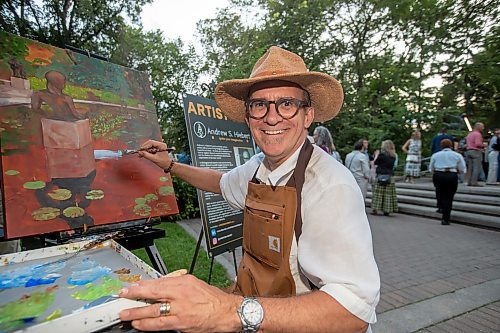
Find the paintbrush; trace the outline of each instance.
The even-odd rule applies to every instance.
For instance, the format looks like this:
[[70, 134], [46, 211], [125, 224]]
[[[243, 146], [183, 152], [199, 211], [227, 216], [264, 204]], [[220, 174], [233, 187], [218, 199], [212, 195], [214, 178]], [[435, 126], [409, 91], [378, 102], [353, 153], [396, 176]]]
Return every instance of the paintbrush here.
[[64, 258], [58, 259], [38, 265], [38, 267], [48, 266], [53, 264], [65, 262], [75, 257], [80, 253], [84, 251], [89, 250], [106, 241], [120, 236], [124, 236], [122, 231], [116, 231], [99, 237], [91, 241], [80, 248], [69, 256]]
[[137, 153], [141, 151], [147, 151], [148, 153], [155, 154], [159, 152], [172, 152], [176, 150], [174, 147], [171, 147], [163, 149], [158, 148], [154, 147], [149, 147], [151, 148], [147, 148], [135, 150], [126, 150], [125, 153], [126, 155], [133, 154]]

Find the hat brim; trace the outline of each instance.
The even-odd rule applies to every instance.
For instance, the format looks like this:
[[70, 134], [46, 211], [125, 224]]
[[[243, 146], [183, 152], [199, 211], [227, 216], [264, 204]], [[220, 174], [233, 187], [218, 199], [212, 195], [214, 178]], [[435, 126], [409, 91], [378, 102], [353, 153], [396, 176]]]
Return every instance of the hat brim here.
[[288, 81], [297, 84], [309, 93], [311, 104], [314, 109], [315, 116], [313, 121], [320, 122], [325, 122], [335, 117], [339, 112], [343, 102], [343, 90], [341, 84], [334, 78], [324, 73], [316, 72], [307, 72], [303, 73], [290, 74], [290, 73], [244, 79], [237, 79], [225, 81], [218, 84], [215, 90], [215, 99], [219, 107], [226, 116], [231, 120], [238, 122], [245, 122], [245, 101], [248, 97], [248, 93], [251, 86], [257, 83], [272, 80], [279, 80]]

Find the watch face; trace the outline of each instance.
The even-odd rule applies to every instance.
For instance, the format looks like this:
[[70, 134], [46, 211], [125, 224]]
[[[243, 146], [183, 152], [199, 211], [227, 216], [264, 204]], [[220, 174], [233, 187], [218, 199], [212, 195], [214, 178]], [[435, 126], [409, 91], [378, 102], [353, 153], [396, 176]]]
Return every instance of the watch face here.
[[252, 325], [256, 325], [260, 324], [263, 318], [263, 311], [262, 307], [257, 301], [253, 300], [246, 302], [242, 310], [242, 314], [248, 324]]

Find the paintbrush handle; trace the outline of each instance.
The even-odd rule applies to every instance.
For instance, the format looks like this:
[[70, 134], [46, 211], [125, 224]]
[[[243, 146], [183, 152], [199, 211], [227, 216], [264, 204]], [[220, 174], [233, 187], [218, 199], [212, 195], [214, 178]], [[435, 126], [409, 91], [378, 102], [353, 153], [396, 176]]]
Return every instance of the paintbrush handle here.
[[137, 151], [146, 151], [152, 154], [155, 154], [159, 152], [163, 152], [168, 151], [166, 152], [171, 152], [175, 151], [175, 148], [169, 148], [161, 149], [154, 147], [149, 147], [151, 148], [144, 149], [140, 149]]

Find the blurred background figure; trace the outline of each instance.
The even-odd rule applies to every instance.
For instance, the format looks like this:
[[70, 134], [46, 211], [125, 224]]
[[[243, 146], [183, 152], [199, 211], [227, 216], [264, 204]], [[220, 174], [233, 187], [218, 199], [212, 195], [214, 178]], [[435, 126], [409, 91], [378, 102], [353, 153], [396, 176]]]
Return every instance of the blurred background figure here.
[[448, 139], [451, 140], [454, 146], [453, 147], [454, 150], [457, 150], [458, 145], [458, 141], [455, 137], [448, 134], [447, 135], [447, 130], [448, 129], [444, 128], [442, 130], [433, 137], [431, 144], [431, 155], [441, 150], [440, 142], [444, 139]]
[[335, 158], [335, 159], [341, 163], [343, 163], [340, 153], [337, 151], [335, 146], [332, 141], [332, 149], [331, 156]]
[[434, 183], [437, 202], [437, 212], [442, 214], [441, 225], [449, 225], [452, 206], [454, 196], [457, 190], [458, 182], [458, 174], [466, 171], [465, 162], [461, 154], [452, 151], [453, 144], [451, 140], [447, 139], [443, 139], [440, 144], [442, 149], [431, 156], [431, 160], [429, 165], [429, 169], [433, 174], [433, 185]]
[[500, 129], [496, 128], [492, 137], [488, 145], [487, 155], [489, 167], [488, 168], [488, 174], [486, 184], [492, 185], [493, 184], [499, 184], [500, 180], [499, 173], [499, 161], [500, 155], [499, 157], [500, 143]]
[[345, 165], [350, 170], [359, 186], [363, 195], [363, 198], [366, 198], [368, 186], [370, 175], [370, 169], [369, 160], [367, 156], [363, 153], [363, 140], [358, 140], [354, 145], [353, 151], [346, 156]]
[[[398, 212], [397, 199], [393, 175], [395, 165], [397, 158], [397, 156], [394, 143], [390, 140], [382, 141], [380, 153], [377, 149], [374, 156], [374, 164], [376, 168], [376, 178], [373, 184], [372, 209], [372, 214], [376, 215], [379, 211], [383, 211], [384, 215], [389, 216], [391, 212]], [[388, 176], [391, 176], [387, 182], [382, 179]]]
[[403, 152], [407, 154], [405, 168], [405, 182], [415, 183], [415, 178], [420, 177], [421, 163], [421, 149], [422, 145], [421, 138], [421, 134], [419, 130], [412, 132], [410, 140], [409, 138], [402, 147]]
[[478, 183], [482, 168], [483, 154], [483, 139], [481, 134], [484, 129], [484, 124], [480, 122], [476, 122], [474, 126], [474, 130], [469, 133], [466, 138], [466, 154], [465, 152], [467, 166], [467, 170], [466, 179], [468, 183], [467, 186], [483, 186]]
[[326, 127], [322, 126], [319, 126], [314, 129], [313, 135], [314, 143], [324, 150], [326, 152], [336, 159], [342, 164], [342, 160], [340, 154], [336, 150], [330, 131]]

